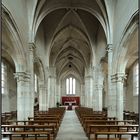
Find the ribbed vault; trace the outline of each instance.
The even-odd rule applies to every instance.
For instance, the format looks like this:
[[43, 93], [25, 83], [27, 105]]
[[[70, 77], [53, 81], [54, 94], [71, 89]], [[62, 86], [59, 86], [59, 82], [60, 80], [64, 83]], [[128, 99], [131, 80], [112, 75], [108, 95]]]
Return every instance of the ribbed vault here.
[[106, 35], [105, 19], [106, 15], [105, 10], [100, 9], [102, 4], [102, 9], [104, 5], [100, 2], [87, 0], [89, 1], [85, 2], [84, 0], [80, 1], [79, 0], [75, 1], [71, 0], [68, 1], [64, 0], [58, 3], [57, 1], [49, 1], [49, 0], [42, 3], [38, 2], [36, 9], [35, 23], [36, 27], [35, 26], [34, 30], [37, 37], [38, 32], [41, 31], [43, 35], [44, 43], [44, 50], [46, 53], [46, 61], [47, 65], [56, 68], [56, 73], [58, 80], [65, 72], [65, 76], [72, 74], [76, 75], [82, 78], [84, 78], [85, 73], [85, 69], [87, 69], [93, 64], [96, 47], [97, 37], [99, 29], [100, 28], [104, 29], [102, 30]]

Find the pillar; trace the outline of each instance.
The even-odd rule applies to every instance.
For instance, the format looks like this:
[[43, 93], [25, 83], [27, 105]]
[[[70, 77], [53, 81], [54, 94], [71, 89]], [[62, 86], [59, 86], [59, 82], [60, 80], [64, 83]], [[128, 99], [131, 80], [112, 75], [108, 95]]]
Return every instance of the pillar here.
[[113, 86], [111, 82], [112, 67], [112, 55], [113, 53], [112, 48], [112, 44], [108, 44], [107, 48], [108, 56], [108, 103], [107, 107], [108, 113], [108, 117], [116, 117], [116, 93], [113, 91], [112, 90]]
[[57, 103], [56, 98], [56, 68], [54, 67], [49, 67], [48, 70], [49, 70], [48, 85], [48, 96], [49, 98], [48, 99], [50, 109], [52, 107], [56, 107], [56, 101]]
[[52, 76], [49, 76], [49, 83], [48, 87], [49, 89], [48, 90], [49, 94], [48, 92], [49, 96], [49, 100], [50, 98], [49, 103], [49, 107], [56, 107], [56, 92], [55, 94], [56, 90], [56, 78]]
[[96, 98], [97, 93], [96, 95], [96, 89], [95, 88], [97, 84], [96, 81], [97, 80], [96, 76], [96, 72], [97, 70], [95, 66], [94, 66], [92, 70], [93, 74], [92, 73], [93, 77], [93, 86], [92, 84], [93, 88], [93, 92], [92, 101], [92, 106], [93, 110], [96, 110], [97, 100], [96, 101], [97, 96]]
[[80, 100], [80, 104], [81, 106], [85, 106], [85, 98], [84, 85], [85, 84], [81, 83], [80, 92], [81, 93]]
[[112, 75], [112, 81], [115, 85], [116, 83], [116, 100], [117, 104], [116, 109], [116, 116], [118, 119], [119, 120], [123, 120], [123, 112], [124, 108], [123, 101], [123, 88], [124, 80], [126, 77], [124, 73], [118, 73], [114, 75]]
[[81, 91], [79, 92], [81, 92], [80, 105], [83, 106], [85, 105], [85, 99], [84, 101], [85, 98], [84, 85], [82, 82], [80, 88]]
[[40, 84], [39, 87], [39, 111], [48, 111], [48, 106], [47, 97], [48, 99], [47, 89], [46, 85], [42, 84]]
[[56, 88], [56, 102], [57, 102], [61, 103], [61, 86], [59, 82], [60, 81], [57, 81]]
[[86, 82], [85, 87], [86, 85], [85, 91], [85, 95], [86, 99], [85, 97], [86, 107], [88, 107], [92, 108], [92, 99], [93, 93], [92, 95], [93, 90], [92, 92], [92, 85], [93, 87], [92, 83], [92, 79], [93, 81], [92, 76], [86, 76], [85, 79], [85, 84]]
[[95, 89], [96, 95], [96, 105], [94, 109], [96, 111], [102, 111], [103, 105], [103, 100], [102, 102], [103, 97], [102, 99], [103, 93], [103, 85], [101, 84], [102, 85], [98, 85], [100, 84], [96, 85]]
[[48, 108], [50, 108], [50, 100], [51, 88], [51, 77], [49, 75], [48, 80], [48, 96], [47, 100], [48, 104]]
[[35, 47], [34, 43], [29, 43], [29, 66], [30, 68], [29, 69], [31, 77], [29, 78], [31, 78], [30, 81], [30, 87], [31, 95], [31, 99], [30, 103], [32, 104], [30, 104], [32, 108], [32, 112], [31, 110], [30, 114], [31, 112], [30, 116], [33, 117], [34, 115], [34, 104], [35, 92], [34, 77], [34, 59]]
[[17, 81], [17, 120], [20, 121], [28, 120], [28, 117], [30, 117], [30, 115], [32, 112], [32, 107], [30, 105], [31, 96], [30, 95], [30, 89], [29, 91], [30, 85], [30, 75], [24, 72], [18, 72], [14, 74]]

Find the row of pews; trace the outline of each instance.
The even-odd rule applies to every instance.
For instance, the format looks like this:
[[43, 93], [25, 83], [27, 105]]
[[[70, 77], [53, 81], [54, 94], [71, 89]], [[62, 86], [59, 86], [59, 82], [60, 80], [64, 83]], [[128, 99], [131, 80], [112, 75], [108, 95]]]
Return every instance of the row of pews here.
[[139, 113], [137, 113], [129, 111], [124, 110], [123, 113], [124, 120], [135, 120], [137, 124], [138, 122], [139, 124]]
[[4, 124], [4, 122], [11, 120], [17, 117], [17, 111], [12, 111], [10, 112], [5, 112], [1, 114], [1, 123]]
[[44, 138], [46, 140], [55, 140], [56, 137], [60, 126], [65, 113], [65, 108], [63, 107], [59, 107], [61, 108], [50, 108], [48, 109], [50, 110], [41, 112], [37, 111], [35, 112], [34, 117], [28, 117], [28, 120], [26, 121], [11, 121], [13, 120], [6, 121], [1, 125], [2, 133], [3, 136], [8, 136], [10, 140], [14, 140], [15, 138], [20, 137], [24, 140], [25, 140], [29, 138], [29, 140], [32, 136], [36, 140], [38, 139], [38, 137]]
[[97, 140], [100, 136], [101, 135], [106, 135], [106, 136], [108, 139], [111, 138], [112, 135], [114, 135], [117, 140], [116, 136], [117, 137], [120, 139], [122, 138], [122, 135], [129, 135], [131, 136], [131, 140], [133, 140], [133, 137], [138, 135], [138, 129], [139, 125], [137, 124], [135, 120], [117, 120], [117, 118], [113, 117], [107, 117], [107, 112], [105, 111], [94, 111], [90, 108], [84, 107], [78, 107], [74, 109], [84, 130], [89, 140]]

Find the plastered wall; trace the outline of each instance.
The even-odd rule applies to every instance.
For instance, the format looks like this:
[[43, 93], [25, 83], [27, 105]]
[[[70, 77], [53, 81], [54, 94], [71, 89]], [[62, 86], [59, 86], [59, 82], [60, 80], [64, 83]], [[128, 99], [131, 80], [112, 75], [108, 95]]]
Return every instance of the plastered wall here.
[[7, 79], [8, 77], [7, 82], [7, 91], [6, 89], [5, 94], [2, 95], [2, 112], [6, 112], [13, 111], [17, 110], [17, 95], [16, 88], [17, 90], [16, 85], [16, 80], [14, 78], [14, 74], [13, 76], [14, 70], [8, 62], [6, 62], [7, 68]]
[[138, 112], [138, 96], [134, 96], [133, 93], [133, 73], [132, 68], [129, 72], [127, 83], [126, 95], [126, 99], [125, 110], [128, 110], [134, 112]]

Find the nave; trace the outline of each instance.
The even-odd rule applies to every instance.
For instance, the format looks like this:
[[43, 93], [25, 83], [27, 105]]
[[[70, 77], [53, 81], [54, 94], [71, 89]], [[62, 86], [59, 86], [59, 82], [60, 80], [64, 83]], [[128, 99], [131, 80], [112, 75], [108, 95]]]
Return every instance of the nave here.
[[[27, 140], [45, 140], [39, 134], [38, 130], [47, 135], [45, 139], [52, 140], [59, 139], [63, 139], [67, 140], [70, 134], [72, 139], [77, 140], [81, 133], [86, 134], [82, 137], [90, 136], [89, 128], [97, 129], [97, 124], [90, 123], [95, 122], [95, 118], [105, 122], [102, 127], [109, 131], [111, 127], [120, 128], [118, 124], [114, 126], [107, 126], [110, 124], [105, 121], [112, 117], [115, 118], [114, 122], [121, 121], [126, 122], [135, 120], [135, 129], [139, 124], [139, 111], [138, 107], [139, 87], [139, 71], [138, 40], [139, 14], [138, 0], [105, 0], [17, 0], [2, 0], [2, 37], [1, 41], [2, 46], [1, 79], [1, 119], [2, 129], [6, 128], [6, 133], [15, 138], [19, 133], [17, 140], [23, 140], [23, 136]], [[91, 119], [86, 118], [86, 122], [90, 122], [88, 126], [84, 129], [83, 122], [86, 127], [84, 120], [78, 116], [75, 106], [83, 110], [84, 115], [94, 115]], [[103, 111], [106, 110], [106, 116], [102, 116], [94, 113]], [[122, 126], [124, 131], [131, 126]], [[20, 128], [22, 132], [14, 132]], [[67, 111], [67, 109], [72, 109], [72, 111]], [[138, 129], [136, 129], [135, 133], [138, 133]], [[121, 131], [122, 134], [127, 133]], [[62, 107], [67, 106], [66, 109]]]
[[72, 111], [66, 111], [61, 125], [59, 129], [58, 134], [56, 138], [56, 140], [88, 140], [88, 139], [85, 134], [83, 129], [77, 117], [77, 115], [76, 115], [74, 110], [70, 110]]

